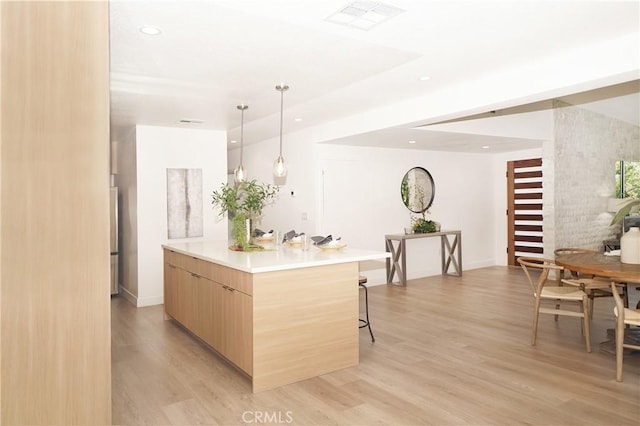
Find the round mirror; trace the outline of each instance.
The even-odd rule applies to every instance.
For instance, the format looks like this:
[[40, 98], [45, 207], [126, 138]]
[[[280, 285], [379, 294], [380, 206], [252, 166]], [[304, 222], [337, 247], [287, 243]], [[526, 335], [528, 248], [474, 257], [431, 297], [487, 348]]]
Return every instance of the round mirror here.
[[433, 178], [427, 170], [421, 167], [414, 167], [407, 172], [404, 176], [401, 183], [401, 194], [402, 200], [405, 205], [411, 212], [418, 213], [423, 213], [430, 207], [434, 199], [435, 191]]

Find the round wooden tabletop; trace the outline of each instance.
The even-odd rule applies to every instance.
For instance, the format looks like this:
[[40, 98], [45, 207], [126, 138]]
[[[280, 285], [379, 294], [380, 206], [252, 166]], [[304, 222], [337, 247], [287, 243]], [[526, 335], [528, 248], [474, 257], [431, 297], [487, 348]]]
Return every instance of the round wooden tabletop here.
[[622, 263], [619, 256], [610, 256], [599, 253], [575, 253], [559, 255], [555, 259], [555, 263], [568, 269], [573, 271], [607, 277], [615, 278], [616, 280], [632, 282], [640, 282], [640, 264], [632, 264]]

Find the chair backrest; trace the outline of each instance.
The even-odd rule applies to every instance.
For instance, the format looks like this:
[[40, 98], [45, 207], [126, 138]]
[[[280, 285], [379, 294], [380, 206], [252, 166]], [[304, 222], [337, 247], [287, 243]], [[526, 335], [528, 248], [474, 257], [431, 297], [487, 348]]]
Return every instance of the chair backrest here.
[[[531, 287], [534, 295], [535, 296], [539, 295], [547, 280], [550, 270], [563, 271], [563, 267], [555, 264], [554, 260], [550, 259], [533, 257], [519, 257], [517, 260], [523, 269]], [[540, 272], [536, 280], [532, 275], [534, 274], [533, 270]]]
[[614, 312], [617, 318], [620, 317], [622, 318], [622, 321], [624, 321], [624, 303], [619, 293], [619, 289], [615, 282], [611, 282], [611, 287], [613, 295], [615, 302], [615, 307]]
[[589, 249], [581, 248], [576, 248], [571, 247], [567, 248], [558, 248], [554, 250], [554, 255], [557, 256], [565, 254], [584, 253], [598, 253], [597, 251]]

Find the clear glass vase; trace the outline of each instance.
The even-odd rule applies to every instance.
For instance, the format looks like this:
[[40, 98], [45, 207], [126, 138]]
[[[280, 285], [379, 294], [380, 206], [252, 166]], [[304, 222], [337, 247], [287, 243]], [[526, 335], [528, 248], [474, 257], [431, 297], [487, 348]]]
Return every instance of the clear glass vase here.
[[232, 231], [231, 235], [232, 239], [232, 244], [230, 248], [233, 250], [243, 251], [247, 249], [251, 243], [251, 239], [253, 232], [253, 221], [245, 215], [237, 215], [232, 218]]

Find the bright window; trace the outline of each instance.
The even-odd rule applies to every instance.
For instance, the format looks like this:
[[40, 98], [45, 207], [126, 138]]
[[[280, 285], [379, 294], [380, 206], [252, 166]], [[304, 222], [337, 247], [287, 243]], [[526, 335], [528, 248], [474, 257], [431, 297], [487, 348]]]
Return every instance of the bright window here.
[[615, 174], [616, 182], [616, 198], [627, 198], [640, 199], [640, 162], [632, 161], [616, 161], [616, 170]]

